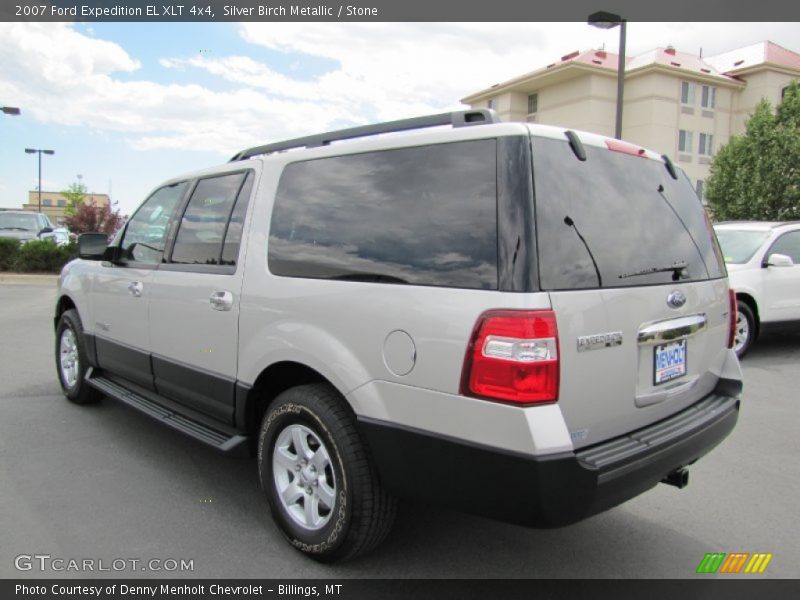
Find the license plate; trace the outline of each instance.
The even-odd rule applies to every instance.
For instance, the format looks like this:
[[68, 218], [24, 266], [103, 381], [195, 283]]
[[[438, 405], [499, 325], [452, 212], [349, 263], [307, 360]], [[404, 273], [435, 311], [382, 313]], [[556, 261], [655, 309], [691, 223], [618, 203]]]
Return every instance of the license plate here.
[[687, 373], [687, 342], [685, 339], [680, 341], [655, 346], [654, 351], [654, 381], [655, 385], [667, 382], [683, 376]]

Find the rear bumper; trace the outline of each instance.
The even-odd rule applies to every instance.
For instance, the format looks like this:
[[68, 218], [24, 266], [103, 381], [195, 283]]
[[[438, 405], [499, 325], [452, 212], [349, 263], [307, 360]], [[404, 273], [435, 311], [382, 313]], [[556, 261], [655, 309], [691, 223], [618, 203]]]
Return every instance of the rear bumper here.
[[359, 427], [369, 446], [384, 484], [394, 493], [405, 498], [422, 500], [513, 523], [536, 527], [556, 527], [570, 524], [617, 505], [653, 487], [670, 472], [694, 462], [722, 441], [733, 429], [738, 418], [740, 385], [731, 385], [729, 381], [692, 406], [660, 422], [580, 451], [538, 457], [513, 453], [367, 419], [359, 419]]

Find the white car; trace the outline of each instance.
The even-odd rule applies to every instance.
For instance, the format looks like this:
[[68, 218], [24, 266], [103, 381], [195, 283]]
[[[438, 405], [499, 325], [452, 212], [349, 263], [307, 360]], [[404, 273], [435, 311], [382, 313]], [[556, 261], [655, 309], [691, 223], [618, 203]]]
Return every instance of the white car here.
[[735, 350], [740, 357], [745, 354], [762, 329], [775, 325], [782, 325], [794, 321], [800, 322], [800, 222], [726, 222], [714, 226], [723, 252], [728, 271], [731, 286], [736, 292], [738, 311]]

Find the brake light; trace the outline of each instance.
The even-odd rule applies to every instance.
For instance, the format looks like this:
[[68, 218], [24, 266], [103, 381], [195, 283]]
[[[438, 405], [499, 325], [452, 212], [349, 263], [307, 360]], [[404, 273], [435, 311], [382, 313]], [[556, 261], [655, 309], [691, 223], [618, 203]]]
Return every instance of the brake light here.
[[525, 404], [557, 401], [559, 389], [558, 335], [555, 314], [552, 310], [491, 310], [482, 314], [476, 324], [466, 354], [462, 372], [461, 395]]
[[729, 289], [729, 331], [727, 347], [730, 349], [734, 347], [735, 341], [737, 321], [737, 316], [738, 312], [737, 307], [737, 301], [735, 292], [733, 289]]

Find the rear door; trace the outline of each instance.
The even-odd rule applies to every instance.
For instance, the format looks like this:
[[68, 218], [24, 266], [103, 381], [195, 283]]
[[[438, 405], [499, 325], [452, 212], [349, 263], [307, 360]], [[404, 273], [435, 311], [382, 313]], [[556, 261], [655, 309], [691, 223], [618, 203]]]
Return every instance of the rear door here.
[[149, 331], [155, 387], [160, 394], [226, 423], [232, 421], [237, 362], [239, 299], [242, 283], [240, 249], [244, 218], [253, 186], [254, 171], [240, 170], [201, 178], [192, 191], [165, 262], [154, 275], [150, 288]]
[[595, 443], [652, 423], [688, 406], [713, 390], [726, 351], [729, 299], [719, 252], [700, 202], [682, 172], [673, 180], [663, 162], [587, 144], [587, 161], [579, 161], [565, 141], [533, 138], [537, 234], [541, 288], [549, 292], [559, 331], [561, 366], [560, 406], [576, 447]]

